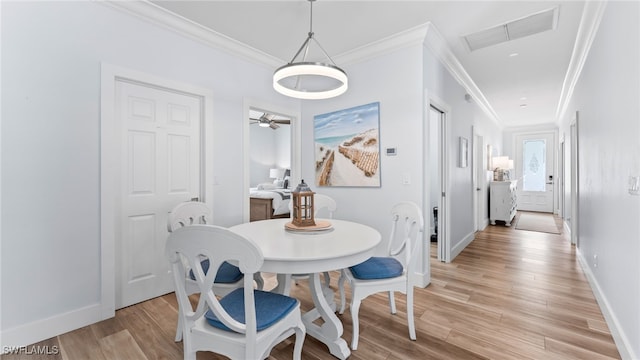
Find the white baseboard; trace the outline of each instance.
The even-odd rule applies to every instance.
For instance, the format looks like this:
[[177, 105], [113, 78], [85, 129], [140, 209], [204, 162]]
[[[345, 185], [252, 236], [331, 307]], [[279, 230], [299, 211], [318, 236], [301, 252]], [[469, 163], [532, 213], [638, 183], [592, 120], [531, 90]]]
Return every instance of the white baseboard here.
[[577, 248], [576, 251], [581, 266], [585, 274], [605, 319], [620, 355], [622, 359], [640, 359], [640, 354], [634, 354], [632, 345], [622, 328], [606, 297], [602, 291], [586, 260], [581, 252]]
[[571, 229], [569, 224], [565, 221], [563, 221], [563, 227], [564, 233], [568, 235], [569, 238], [571, 238]]
[[12, 328], [3, 330], [0, 336], [0, 349], [5, 349], [26, 346], [54, 337], [79, 328], [98, 322], [102, 320], [102, 308], [100, 304], [95, 304], [89, 306], [29, 323]]
[[414, 282], [418, 287], [425, 288], [431, 283], [431, 277], [430, 272], [428, 273], [419, 273], [417, 272], [413, 274]]
[[453, 261], [475, 238], [475, 232], [472, 232], [465, 236], [464, 239], [451, 249], [451, 254], [450, 261]]
[[489, 227], [490, 222], [489, 218], [485, 218], [480, 225], [480, 227], [479, 231], [481, 231], [485, 230], [488, 225]]

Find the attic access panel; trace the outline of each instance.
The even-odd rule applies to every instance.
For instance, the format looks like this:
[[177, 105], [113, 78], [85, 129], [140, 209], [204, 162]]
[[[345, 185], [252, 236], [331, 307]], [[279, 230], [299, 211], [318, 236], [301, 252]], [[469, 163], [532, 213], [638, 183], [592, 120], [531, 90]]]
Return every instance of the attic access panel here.
[[550, 30], [554, 30], [557, 26], [559, 8], [555, 7], [544, 11], [529, 15], [519, 19], [463, 36], [464, 42], [470, 51], [473, 51], [495, 45], [512, 40], [536, 34]]

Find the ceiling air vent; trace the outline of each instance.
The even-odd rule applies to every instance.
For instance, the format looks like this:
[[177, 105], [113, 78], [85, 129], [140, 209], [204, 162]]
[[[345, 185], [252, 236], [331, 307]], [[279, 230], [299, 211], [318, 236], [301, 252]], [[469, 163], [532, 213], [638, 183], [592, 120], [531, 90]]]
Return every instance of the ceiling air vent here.
[[463, 38], [470, 51], [474, 51], [483, 48], [504, 42], [555, 29], [557, 24], [558, 14], [558, 7], [554, 8], [530, 15], [513, 21], [464, 36]]

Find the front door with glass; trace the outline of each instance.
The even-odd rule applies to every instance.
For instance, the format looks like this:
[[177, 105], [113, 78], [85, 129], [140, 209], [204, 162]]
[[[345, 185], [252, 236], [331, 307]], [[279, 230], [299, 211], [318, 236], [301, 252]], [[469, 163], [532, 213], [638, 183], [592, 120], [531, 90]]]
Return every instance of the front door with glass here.
[[516, 170], [517, 178], [519, 179], [517, 204], [518, 210], [546, 212], [554, 213], [554, 170], [555, 148], [555, 134], [552, 132], [545, 133], [525, 134], [516, 136]]

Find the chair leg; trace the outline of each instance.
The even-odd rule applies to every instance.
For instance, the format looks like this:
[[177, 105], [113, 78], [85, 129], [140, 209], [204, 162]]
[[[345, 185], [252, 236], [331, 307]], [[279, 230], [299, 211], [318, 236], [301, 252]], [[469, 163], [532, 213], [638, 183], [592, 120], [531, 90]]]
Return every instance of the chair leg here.
[[175, 339], [174, 341], [176, 342], [180, 342], [181, 341], [183, 336], [182, 331], [182, 317], [180, 316], [178, 316], [177, 326]]
[[396, 314], [396, 307], [394, 293], [393, 291], [389, 291], [388, 295], [389, 297], [389, 305], [391, 310], [391, 314]]
[[407, 307], [407, 318], [409, 330], [409, 336], [411, 340], [416, 340], [416, 334], [414, 318], [414, 309], [413, 305], [414, 299], [413, 289], [411, 286], [407, 291], [406, 297]]
[[343, 314], [346, 306], [346, 299], [344, 287], [344, 283], [346, 278], [344, 271], [343, 269], [341, 272], [338, 285], [339, 286], [340, 298], [341, 303], [340, 307], [339, 314]]
[[351, 309], [352, 323], [352, 339], [351, 350], [357, 350], [359, 335], [359, 320], [358, 316], [359, 312], [359, 309], [361, 302], [359, 299], [354, 298], [352, 293]]
[[184, 337], [183, 346], [183, 354], [184, 360], [196, 360], [196, 351], [192, 350], [192, 344], [191, 340], [189, 336]]
[[293, 359], [296, 360], [301, 360], [301, 353], [305, 336], [305, 332], [303, 328], [299, 327], [295, 327], [295, 341], [293, 355]]
[[264, 286], [264, 281], [259, 272], [255, 272], [257, 273], [254, 273], [254, 281], [256, 282], [258, 291], [259, 290], [263, 290]]

